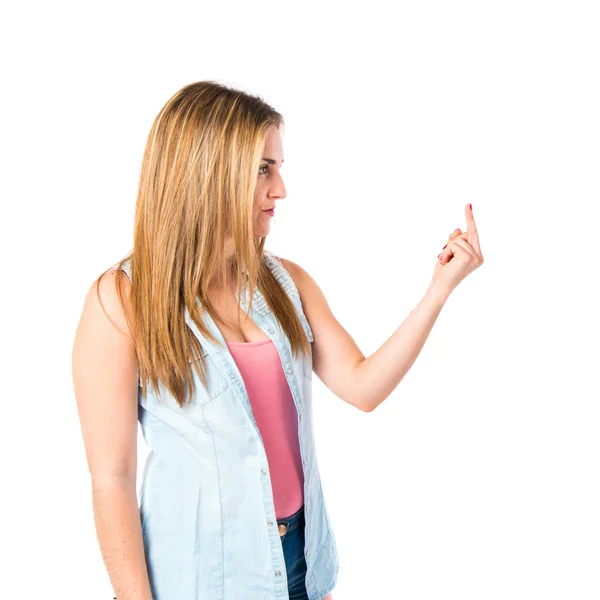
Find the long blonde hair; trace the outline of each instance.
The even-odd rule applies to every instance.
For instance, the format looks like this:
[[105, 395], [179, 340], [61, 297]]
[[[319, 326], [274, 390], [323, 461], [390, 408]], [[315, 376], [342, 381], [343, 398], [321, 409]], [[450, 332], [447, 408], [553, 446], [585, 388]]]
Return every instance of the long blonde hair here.
[[[311, 352], [309, 344], [293, 304], [263, 260], [266, 237], [255, 238], [253, 234], [252, 210], [257, 177], [268, 127], [284, 128], [284, 118], [261, 98], [213, 81], [200, 81], [185, 86], [170, 98], [154, 120], [144, 151], [135, 212], [133, 250], [116, 265], [119, 269], [130, 258], [132, 282], [129, 313], [123, 300], [122, 271], [117, 271], [117, 290], [136, 348], [143, 395], [147, 394], [147, 381], [158, 392], [160, 380], [181, 407], [190, 403], [195, 389], [191, 367], [195, 368], [202, 385], [207, 388], [207, 373], [200, 342], [185, 322], [185, 307], [201, 334], [219, 344], [204, 324], [200, 313], [206, 310], [214, 319], [217, 315], [207, 293], [211, 282], [219, 277], [223, 285], [233, 276], [241, 299], [246, 280], [249, 290], [250, 314], [255, 288], [259, 289], [288, 338], [294, 357]], [[233, 238], [234, 256], [229, 266], [224, 259], [223, 246], [228, 236]]]

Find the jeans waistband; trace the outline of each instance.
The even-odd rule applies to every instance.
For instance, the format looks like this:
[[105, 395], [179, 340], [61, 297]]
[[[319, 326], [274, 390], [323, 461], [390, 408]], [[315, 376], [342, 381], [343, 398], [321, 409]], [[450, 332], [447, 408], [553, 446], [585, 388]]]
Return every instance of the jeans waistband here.
[[304, 523], [304, 504], [297, 512], [290, 516], [277, 520], [279, 532], [281, 537], [287, 532], [295, 529], [299, 526]]

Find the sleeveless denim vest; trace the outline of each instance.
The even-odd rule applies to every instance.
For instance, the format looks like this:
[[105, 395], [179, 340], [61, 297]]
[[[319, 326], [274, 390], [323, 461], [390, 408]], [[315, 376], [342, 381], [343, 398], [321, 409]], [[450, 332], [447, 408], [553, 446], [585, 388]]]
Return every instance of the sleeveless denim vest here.
[[[145, 462], [139, 507], [147, 568], [154, 600], [289, 600], [285, 562], [275, 512], [269, 466], [263, 443], [242, 377], [211, 315], [204, 315], [206, 325], [224, 347], [217, 346], [200, 333], [185, 309], [186, 322], [200, 341], [207, 366], [208, 392], [193, 371], [196, 390], [191, 408], [183, 410], [163, 386], [159, 384], [160, 405], [150, 384], [145, 398], [141, 392], [141, 380], [138, 391], [138, 418], [150, 452]], [[323, 493], [315, 447], [312, 410], [312, 353], [306, 358], [293, 359], [289, 342], [260, 291], [256, 288], [250, 318], [276, 345], [297, 411], [299, 441], [304, 472], [305, 556], [307, 571], [305, 582], [309, 600], [321, 600], [335, 587], [338, 578], [339, 560], [335, 538]], [[287, 270], [268, 251], [264, 251], [265, 262], [293, 303], [310, 342], [314, 341], [312, 330], [304, 314], [298, 290]], [[240, 306], [247, 312], [249, 291], [246, 285]], [[131, 279], [131, 259], [123, 266]]]

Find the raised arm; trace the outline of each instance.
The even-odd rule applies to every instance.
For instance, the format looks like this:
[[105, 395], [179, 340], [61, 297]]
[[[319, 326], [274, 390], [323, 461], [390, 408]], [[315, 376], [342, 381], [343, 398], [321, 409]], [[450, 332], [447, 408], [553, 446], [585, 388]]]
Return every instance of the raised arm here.
[[282, 258], [282, 263], [293, 278], [301, 297], [303, 308], [314, 335], [313, 350], [313, 370], [324, 384], [341, 399], [366, 412], [370, 412], [383, 402], [397, 386], [417, 358], [449, 294], [435, 286], [429, 288], [423, 298], [387, 341], [374, 353], [366, 358], [350, 335], [334, 316], [321, 289], [315, 281], [303, 268], [289, 260]]
[[328, 388], [341, 399], [366, 412], [372, 411], [384, 401], [397, 386], [412, 366], [422, 349], [440, 312], [453, 289], [469, 274], [484, 263], [471, 204], [465, 207], [467, 231], [463, 232], [458, 228], [451, 233], [438, 259], [431, 282], [423, 297], [402, 323], [375, 353], [365, 358], [350, 335], [335, 318], [319, 286], [303, 268], [289, 260], [280, 259], [294, 280], [300, 294], [304, 311], [314, 335], [313, 350], [313, 370]]
[[[116, 270], [105, 273], [98, 283], [99, 302], [95, 284], [88, 291], [74, 341], [72, 360], [73, 384], [90, 476], [95, 525], [101, 553], [115, 593], [119, 600], [152, 600], [145, 560], [136, 490], [137, 454], [137, 414], [138, 364], [134, 346], [115, 287]], [[122, 271], [124, 300], [128, 302], [131, 283]]]

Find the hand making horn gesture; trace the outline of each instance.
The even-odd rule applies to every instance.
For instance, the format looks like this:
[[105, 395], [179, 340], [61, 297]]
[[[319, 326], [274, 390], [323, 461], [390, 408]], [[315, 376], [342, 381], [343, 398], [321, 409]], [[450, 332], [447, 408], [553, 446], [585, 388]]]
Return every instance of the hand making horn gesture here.
[[460, 229], [456, 229], [450, 235], [447, 243], [438, 257], [432, 280], [432, 284], [445, 286], [449, 293], [468, 275], [483, 264], [484, 260], [480, 248], [478, 235], [472, 211], [472, 205], [468, 204], [465, 209], [467, 226], [467, 231], [463, 233]]

